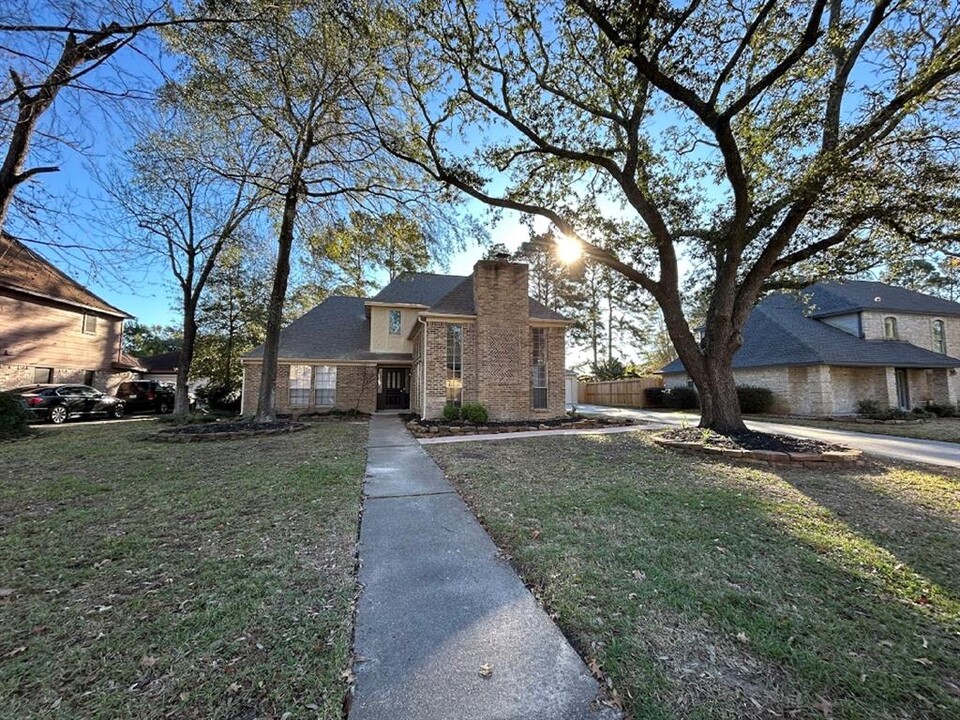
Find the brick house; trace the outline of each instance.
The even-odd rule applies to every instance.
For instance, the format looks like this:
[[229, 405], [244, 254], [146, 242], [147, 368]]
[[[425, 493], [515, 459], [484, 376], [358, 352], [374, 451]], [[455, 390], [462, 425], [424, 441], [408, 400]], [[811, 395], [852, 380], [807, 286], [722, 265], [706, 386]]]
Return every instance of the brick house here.
[[[856, 414], [860, 400], [872, 399], [885, 407], [908, 409], [928, 403], [956, 405], [960, 399], [960, 303], [950, 301], [877, 282], [852, 281], [843, 283], [818, 283], [795, 295], [777, 293], [762, 300], [750, 314], [743, 332], [744, 343], [732, 361], [737, 384], [766, 387], [774, 393], [776, 412], [816, 416]], [[690, 383], [681, 361], [677, 360], [661, 369], [667, 387]]]
[[0, 238], [0, 390], [36, 383], [83, 383], [111, 393], [123, 381], [135, 378], [140, 367], [135, 359], [123, 354], [121, 348], [123, 320], [132, 316], [112, 306], [61, 271], [13, 237], [3, 234]]
[[[277, 383], [277, 410], [283, 413], [333, 408], [366, 412], [409, 409], [425, 418], [439, 417], [447, 404], [481, 403], [493, 421], [557, 417], [564, 413], [564, 366], [567, 319], [528, 297], [528, 266], [501, 260], [479, 261], [469, 277], [420, 273], [403, 273], [371, 299], [333, 296], [281, 331]], [[243, 413], [253, 414], [256, 408], [263, 350], [261, 346], [244, 357]]]

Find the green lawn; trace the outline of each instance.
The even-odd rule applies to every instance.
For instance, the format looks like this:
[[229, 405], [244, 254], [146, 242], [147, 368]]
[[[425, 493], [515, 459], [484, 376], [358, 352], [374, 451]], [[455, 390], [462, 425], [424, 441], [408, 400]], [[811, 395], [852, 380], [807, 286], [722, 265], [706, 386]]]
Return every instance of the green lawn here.
[[757, 416], [747, 416], [746, 420], [769, 421], [828, 429], [897, 436], [946, 442], [960, 443], [960, 418], [930, 418], [918, 423], [897, 424], [877, 423], [859, 423], [852, 421], [814, 419], [790, 417], [755, 415]]
[[79, 718], [340, 718], [349, 656], [358, 506], [365, 459], [366, 424], [326, 423], [296, 434], [217, 443], [157, 444], [143, 439], [158, 427], [153, 421], [40, 429], [38, 438], [0, 445], [0, 715], [9, 719], [53, 716]]
[[625, 434], [530, 439], [428, 446], [494, 537], [588, 661], [601, 668], [634, 718], [960, 718], [960, 474], [884, 464], [843, 472], [796, 470], [770, 472], [681, 455], [653, 446], [643, 432]]

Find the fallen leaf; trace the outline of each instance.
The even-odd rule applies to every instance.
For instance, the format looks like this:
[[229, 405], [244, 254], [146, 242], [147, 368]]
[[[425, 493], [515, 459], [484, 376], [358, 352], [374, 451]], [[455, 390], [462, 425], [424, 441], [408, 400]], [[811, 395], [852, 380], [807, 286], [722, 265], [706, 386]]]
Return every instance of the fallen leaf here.
[[819, 698], [820, 702], [815, 707], [821, 711], [825, 717], [832, 717], [833, 708], [832, 703], [821, 697]]
[[489, 664], [486, 663], [480, 666], [478, 673], [481, 677], [487, 678], [492, 676], [493, 672], [493, 667]]
[[590, 657], [588, 664], [588, 668], [595, 678], [600, 679], [602, 676], [602, 668], [600, 664], [596, 658]]
[[533, 540], [537, 540], [541, 537], [542, 533], [540, 529], [536, 529], [532, 531], [531, 535], [531, 539]]
[[736, 635], [736, 639], [740, 642], [745, 644], [749, 642], [749, 638], [746, 633], [741, 631]]
[[153, 667], [157, 662], [157, 658], [150, 656], [145, 656], [140, 660], [140, 665], [144, 667]]
[[932, 666], [934, 662], [929, 659], [924, 657], [919, 658], [914, 658], [913, 661], [925, 666]]
[[6, 653], [4, 657], [9, 658], [13, 657], [17, 655], [26, 651], [26, 646], [19, 646], [10, 651]]
[[235, 682], [229, 685], [227, 689], [229, 693], [233, 694], [237, 692], [242, 689], [241, 685]]

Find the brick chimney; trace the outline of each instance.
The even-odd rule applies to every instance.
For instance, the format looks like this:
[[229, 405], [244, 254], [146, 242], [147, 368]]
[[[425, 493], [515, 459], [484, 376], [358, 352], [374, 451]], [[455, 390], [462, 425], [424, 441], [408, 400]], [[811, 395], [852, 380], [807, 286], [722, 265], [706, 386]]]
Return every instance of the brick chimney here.
[[474, 303], [476, 312], [478, 401], [486, 407], [492, 420], [510, 420], [530, 418], [530, 342], [528, 284], [528, 265], [498, 259], [479, 261], [474, 268]]

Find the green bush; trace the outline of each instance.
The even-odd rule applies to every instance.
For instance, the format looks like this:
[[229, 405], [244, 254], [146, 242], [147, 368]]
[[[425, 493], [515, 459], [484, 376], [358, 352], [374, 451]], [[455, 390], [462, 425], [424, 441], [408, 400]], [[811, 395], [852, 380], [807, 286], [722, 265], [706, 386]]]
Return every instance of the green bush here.
[[645, 406], [652, 408], [665, 408], [665, 388], [661, 387], [651, 387], [644, 389]]
[[23, 437], [29, 434], [29, 430], [27, 422], [27, 411], [22, 401], [19, 397], [0, 391], [0, 440], [5, 440]]
[[958, 407], [950, 404], [927, 403], [923, 409], [927, 412], [939, 417], [956, 417], [958, 414]]
[[693, 388], [685, 387], [673, 387], [664, 389], [663, 397], [664, 407], [672, 409], [678, 409], [682, 410], [695, 409], [699, 408], [699, 400], [697, 392]]
[[478, 424], [486, 423], [488, 419], [488, 411], [482, 404], [476, 403], [466, 403], [461, 408], [461, 415], [464, 420]]
[[898, 408], [892, 408], [881, 406], [879, 402], [873, 399], [866, 399], [858, 402], [858, 415], [867, 419], [880, 420], [905, 419], [911, 417], [911, 414]]
[[448, 404], [444, 406], [442, 414], [444, 420], [450, 421], [459, 420], [461, 416], [461, 408], [452, 404]]
[[764, 413], [769, 412], [772, 407], [774, 399], [772, 391], [768, 388], [752, 386], [737, 386], [737, 392], [740, 408], [743, 413], [750, 414]]

